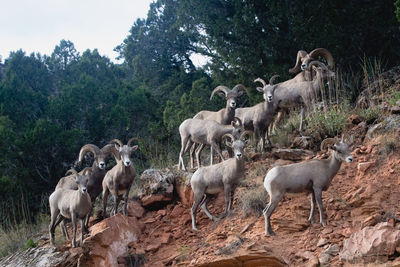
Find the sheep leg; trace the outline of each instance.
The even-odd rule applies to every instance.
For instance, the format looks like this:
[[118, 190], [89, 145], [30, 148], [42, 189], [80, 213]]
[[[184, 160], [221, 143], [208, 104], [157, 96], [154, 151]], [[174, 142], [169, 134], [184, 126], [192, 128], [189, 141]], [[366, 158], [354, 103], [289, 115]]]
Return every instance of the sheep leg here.
[[69, 235], [65, 225], [67, 220], [61, 217], [63, 216], [60, 215], [58, 216], [62, 218], [60, 225], [62, 232], [63, 235], [66, 240], [69, 240]]
[[196, 150], [196, 154], [197, 168], [200, 168], [201, 166], [201, 159], [200, 157], [201, 153], [205, 146], [205, 144], [200, 144]]
[[[218, 144], [214, 141], [212, 142], [211, 143], [211, 159], [213, 159], [213, 150], [214, 148], [216, 152], [217, 152], [221, 159], [221, 161], [224, 161], [225, 160], [223, 156], [220, 148]], [[211, 164], [209, 165], [212, 165], [212, 161]]]
[[55, 233], [56, 223], [59, 219], [59, 217], [58, 216], [60, 212], [57, 208], [53, 208], [52, 206], [50, 206], [51, 214], [51, 221], [49, 225], [49, 229], [50, 241], [52, 245], [55, 245], [54, 241], [55, 237]]
[[190, 161], [191, 169], [195, 168], [194, 167], [194, 154], [196, 150], [197, 152], [196, 146], [197, 148], [197, 144], [195, 143], [193, 143], [190, 150]]
[[198, 231], [197, 227], [196, 226], [196, 212], [199, 205], [201, 203], [204, 196], [204, 195], [199, 193], [195, 193], [194, 196], [194, 201], [193, 205], [191, 209], [192, 224], [192, 228], [194, 231]]
[[260, 140], [260, 132], [258, 127], [256, 126], [254, 130], [254, 144], [255, 152], [259, 151], [258, 150], [258, 144]]
[[103, 217], [104, 219], [107, 218], [106, 205], [107, 207], [107, 200], [110, 192], [109, 191], [108, 187], [104, 188], [103, 191], [102, 195], [103, 201]]
[[230, 185], [226, 185], [224, 186], [225, 202], [225, 210], [223, 214], [219, 217], [218, 218], [219, 220], [225, 218], [227, 215], [230, 209], [231, 205], [232, 198], [231, 197], [231, 187]]
[[206, 194], [205, 196], [200, 204], [201, 207], [206, 214], [210, 219], [214, 221], [218, 221], [218, 218], [212, 215], [209, 211], [207, 207], [207, 204], [209, 200], [209, 198]]
[[265, 218], [265, 235], [270, 236], [276, 235], [275, 234], [272, 229], [270, 221], [270, 218], [272, 214], [276, 208], [283, 196], [283, 194], [278, 194], [280, 195], [274, 195], [270, 196], [270, 200], [268, 205], [267, 206], [263, 211], [263, 214]]
[[[114, 209], [113, 214], [114, 217], [117, 213], [119, 204], [122, 198], [122, 196], [121, 195], [117, 195], [116, 193], [115, 197], [115, 205]], [[119, 192], [115, 192], [117, 193]]]
[[184, 136], [186, 137], [181, 137], [181, 149], [179, 155], [178, 169], [187, 171], [184, 165], [183, 156], [185, 152], [189, 138], [189, 137]]
[[77, 219], [75, 214], [73, 213], [71, 213], [71, 217], [73, 228], [73, 232], [72, 247], [75, 248], [76, 246], [76, 240], [77, 224]]
[[310, 214], [308, 220], [310, 223], [311, 224], [315, 223], [314, 222], [313, 218], [315, 203], [315, 195], [314, 191], [312, 191], [311, 196], [311, 207]]
[[278, 124], [282, 119], [284, 115], [286, 110], [283, 110], [282, 108], [282, 110], [278, 112], [277, 118], [274, 123], [273, 126], [273, 130], [276, 132], [278, 128], [277, 124], [278, 126]]
[[124, 199], [125, 203], [124, 204], [123, 215], [126, 216], [127, 216], [127, 211], [128, 199], [130, 188], [131, 190], [132, 182], [128, 187], [126, 193], [125, 191]]
[[300, 114], [301, 116], [299, 131], [300, 132], [302, 131], [304, 118], [305, 118], [305, 108], [303, 107], [302, 106]]
[[327, 226], [326, 225], [326, 222], [323, 217], [323, 208], [322, 197], [322, 193], [321, 189], [317, 188], [314, 188], [315, 199], [319, 210], [320, 222], [323, 227]]
[[84, 238], [84, 231], [83, 231], [85, 227], [85, 218], [82, 218], [81, 221], [81, 234], [80, 243], [79, 241], [80, 246], [82, 246]]

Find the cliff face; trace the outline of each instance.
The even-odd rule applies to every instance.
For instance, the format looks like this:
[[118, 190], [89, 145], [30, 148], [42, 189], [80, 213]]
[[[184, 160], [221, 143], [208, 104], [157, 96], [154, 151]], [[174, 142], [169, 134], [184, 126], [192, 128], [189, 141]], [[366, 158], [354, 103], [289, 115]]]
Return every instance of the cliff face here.
[[[310, 206], [310, 197], [306, 193], [287, 194], [279, 204], [272, 218], [272, 226], [277, 236], [264, 237], [264, 217], [242, 212], [240, 204], [246, 194], [253, 195], [262, 191], [262, 181], [268, 169], [277, 164], [289, 164], [291, 160], [276, 159], [280, 154], [272, 152], [264, 155], [248, 155], [246, 166], [246, 176], [237, 189], [233, 205], [234, 211], [226, 218], [218, 222], [212, 222], [202, 211], [198, 211], [198, 233], [191, 230], [190, 208], [192, 201], [191, 189], [188, 185], [191, 174], [169, 170], [148, 170], [140, 178], [145, 186], [140, 199], [130, 200], [127, 218], [120, 214], [97, 223], [93, 220], [89, 236], [85, 239], [81, 248], [71, 249], [69, 241], [56, 248], [49, 247], [46, 235], [42, 240], [39, 247], [12, 255], [0, 261], [0, 266], [182, 266], [351, 266], [400, 266], [400, 169], [399, 142], [400, 116], [390, 108], [385, 111], [392, 114], [379, 123], [368, 125], [362, 118], [350, 115], [345, 134], [354, 134], [356, 139], [353, 152], [354, 162], [344, 163], [327, 191], [323, 193], [323, 201], [328, 224], [325, 228], [319, 224], [315, 213], [315, 224], [311, 225], [307, 222]], [[209, 202], [209, 210], [217, 215], [223, 212], [224, 200], [222, 195]], [[387, 139], [388, 131], [392, 134], [391, 144]], [[393, 87], [398, 88], [400, 82], [395, 81]], [[305, 157], [312, 157], [307, 151]]]

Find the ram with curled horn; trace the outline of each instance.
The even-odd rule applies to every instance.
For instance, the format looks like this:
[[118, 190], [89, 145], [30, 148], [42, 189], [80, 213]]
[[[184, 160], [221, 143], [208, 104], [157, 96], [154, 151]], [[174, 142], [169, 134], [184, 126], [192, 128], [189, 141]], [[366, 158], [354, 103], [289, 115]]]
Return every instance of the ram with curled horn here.
[[343, 161], [350, 163], [354, 160], [350, 154], [350, 144], [343, 140], [343, 135], [341, 140], [334, 138], [325, 139], [321, 144], [321, 150], [328, 148], [332, 150], [328, 159], [313, 159], [308, 161], [282, 166], [277, 166], [271, 169], [266, 175], [264, 181], [264, 186], [270, 197], [269, 203], [266, 207], [263, 212], [265, 219], [265, 235], [275, 235], [271, 228], [270, 218], [275, 209], [280, 201], [286, 193], [290, 193], [311, 192], [311, 205], [310, 214], [308, 220], [313, 223], [314, 206], [317, 204], [319, 212], [319, 217], [321, 225], [326, 227], [326, 222], [323, 216], [322, 192], [328, 189], [332, 180], [339, 170]]
[[[245, 136], [249, 133], [246, 130], [237, 137], [228, 133], [223, 135], [223, 139], [228, 137], [231, 140], [226, 140], [227, 146], [231, 147], [234, 153], [234, 157], [214, 165], [199, 168], [193, 175], [191, 179], [191, 185], [194, 195], [194, 202], [191, 209], [192, 225], [193, 230], [197, 231], [196, 220], [196, 215], [197, 209], [200, 205], [201, 208], [211, 220], [216, 221], [226, 216], [231, 208], [235, 190], [240, 180], [244, 178], [245, 170], [244, 149], [248, 141], [245, 140]], [[207, 204], [210, 196], [218, 193], [223, 191], [225, 195], [225, 210], [222, 216], [218, 218], [211, 214], [208, 209]]]
[[[238, 98], [245, 93], [249, 95], [247, 90], [245, 86], [241, 84], [237, 84], [231, 89], [223, 85], [219, 85], [211, 92], [210, 101], [216, 93], [222, 97], [226, 99], [226, 107], [217, 111], [209, 111], [205, 110], [201, 111], [194, 116], [193, 119], [206, 120], [215, 121], [223, 125], [229, 125], [233, 120], [235, 116], [235, 111], [238, 102]], [[192, 145], [190, 152], [190, 156], [194, 155], [196, 149], [196, 154], [201, 153], [202, 147], [195, 144]], [[191, 166], [193, 169], [193, 158], [191, 158], [190, 161], [192, 165]]]
[[107, 204], [107, 200], [110, 193], [114, 196], [115, 201], [115, 205], [113, 211], [114, 216], [118, 211], [118, 207], [121, 200], [124, 199], [123, 213], [126, 217], [127, 213], [127, 208], [129, 192], [133, 182], [136, 176], [136, 170], [132, 162], [131, 157], [131, 153], [137, 149], [138, 145], [132, 145], [133, 142], [139, 140], [136, 138], [130, 138], [126, 146], [118, 139], [113, 139], [109, 144], [113, 144], [112, 153], [117, 163], [114, 167], [107, 172], [102, 183], [103, 191], [102, 195], [103, 199], [103, 218], [107, 217], [106, 208]]
[[279, 112], [278, 116], [274, 123], [274, 129], [276, 129], [276, 126], [282, 118], [284, 114], [284, 111], [290, 108], [301, 108], [301, 118], [299, 130], [300, 132], [302, 131], [303, 123], [307, 106], [310, 102], [310, 98], [311, 99], [321, 91], [324, 86], [324, 80], [335, 77], [335, 73], [327, 68], [325, 64], [319, 61], [313, 61], [308, 64], [316, 74], [312, 81], [308, 81], [296, 82], [288, 83], [288, 81], [281, 83], [277, 84], [275, 89], [274, 100], [276, 107]]
[[[108, 159], [111, 155], [111, 152], [113, 145], [108, 144], [101, 148], [93, 144], [85, 144], [80, 150], [78, 160], [78, 165], [82, 165], [85, 159], [86, 155], [90, 153], [93, 154], [93, 162], [91, 166], [88, 170], [88, 177], [87, 190], [90, 197], [93, 206], [98, 196], [102, 191], [102, 182], [106, 173], [106, 164]], [[77, 190], [78, 186], [75, 181], [74, 177], [71, 175], [66, 175], [65, 177], [61, 178], [57, 184], [56, 189], [62, 188], [67, 189]], [[85, 231], [87, 231], [90, 217], [92, 213], [93, 207], [85, 221]], [[78, 173], [82, 176], [85, 169]]]
[[264, 87], [257, 87], [256, 90], [263, 94], [264, 101], [258, 104], [251, 107], [241, 108], [236, 109], [235, 115], [242, 120], [243, 124], [245, 130], [254, 131], [255, 149], [257, 151], [258, 144], [261, 136], [261, 151], [264, 152], [265, 150], [265, 135], [270, 146], [271, 142], [269, 137], [268, 128], [272, 121], [276, 110], [276, 105], [274, 101], [274, 95], [276, 87], [274, 84], [275, 79], [277, 79], [280, 75], [275, 75], [270, 78], [268, 85], [262, 78], [258, 78], [253, 82], [260, 82]]

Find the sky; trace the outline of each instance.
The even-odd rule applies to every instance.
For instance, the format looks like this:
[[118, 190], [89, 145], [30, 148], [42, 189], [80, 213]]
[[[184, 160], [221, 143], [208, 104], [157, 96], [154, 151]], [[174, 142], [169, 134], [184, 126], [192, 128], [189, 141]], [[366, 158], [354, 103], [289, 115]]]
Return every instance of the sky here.
[[33, 52], [42, 54], [51, 55], [55, 47], [63, 39], [71, 41], [80, 53], [88, 49], [92, 50], [97, 48], [100, 54], [106, 56], [115, 62], [118, 54], [112, 50], [123, 42], [134, 22], [139, 18], [146, 18], [152, 0], [28, 0], [0, 0], [0, 55], [3, 61], [9, 57], [10, 51], [21, 49], [29, 55]]

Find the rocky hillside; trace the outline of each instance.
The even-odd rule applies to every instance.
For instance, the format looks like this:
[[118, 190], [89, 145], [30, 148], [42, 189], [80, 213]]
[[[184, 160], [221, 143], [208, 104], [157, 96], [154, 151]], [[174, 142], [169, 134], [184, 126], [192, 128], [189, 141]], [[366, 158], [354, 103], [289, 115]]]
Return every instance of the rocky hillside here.
[[[95, 219], [91, 222], [90, 235], [85, 239], [81, 248], [71, 248], [70, 242], [61, 241], [56, 249], [49, 245], [47, 232], [38, 236], [39, 246], [10, 256], [0, 261], [0, 266], [400, 266], [400, 157], [399, 153], [400, 117], [397, 113], [399, 103], [387, 101], [385, 96], [379, 101], [374, 98], [375, 105], [388, 115], [372, 123], [365, 118], [351, 114], [344, 134], [356, 136], [353, 152], [354, 163], [344, 163], [328, 190], [322, 194], [328, 225], [324, 228], [318, 223], [310, 225], [307, 220], [311, 201], [307, 194], [287, 194], [281, 202], [272, 217], [272, 226], [277, 235], [272, 237], [264, 236], [264, 217], [257, 214], [257, 197], [266, 200], [262, 185], [263, 178], [270, 167], [313, 157], [316, 152], [300, 150], [272, 151], [262, 155], [249, 153], [246, 165], [246, 177], [237, 189], [233, 205], [234, 211], [226, 218], [214, 224], [202, 211], [198, 213], [198, 233], [191, 230], [190, 208], [192, 199], [191, 190], [188, 184], [191, 174], [172, 170], [146, 170], [141, 177], [143, 186], [140, 197], [130, 200], [128, 218], [120, 214], [101, 221]], [[223, 211], [224, 201], [221, 195], [209, 203], [210, 212], [218, 214]], [[394, 72], [390, 82], [392, 93], [400, 88], [399, 72]], [[315, 157], [327, 156], [318, 152]]]

